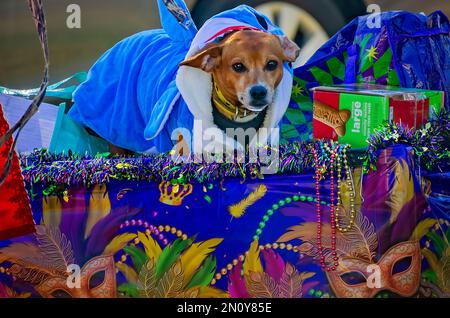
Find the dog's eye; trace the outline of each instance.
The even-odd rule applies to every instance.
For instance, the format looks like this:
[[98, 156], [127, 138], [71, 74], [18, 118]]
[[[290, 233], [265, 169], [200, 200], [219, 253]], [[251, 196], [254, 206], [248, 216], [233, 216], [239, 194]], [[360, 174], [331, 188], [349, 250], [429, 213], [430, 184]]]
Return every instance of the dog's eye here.
[[278, 62], [276, 61], [272, 60], [268, 62], [266, 66], [266, 70], [271, 71], [273, 71], [277, 69], [278, 67]]
[[246, 71], [246, 67], [241, 63], [237, 63], [232, 66], [235, 72], [240, 73], [242, 73]]

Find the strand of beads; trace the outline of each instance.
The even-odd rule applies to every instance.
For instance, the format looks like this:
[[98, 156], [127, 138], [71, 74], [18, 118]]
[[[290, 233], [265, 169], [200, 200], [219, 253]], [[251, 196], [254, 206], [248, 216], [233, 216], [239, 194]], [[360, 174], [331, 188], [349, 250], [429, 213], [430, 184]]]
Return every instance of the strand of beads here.
[[315, 177], [316, 199], [317, 233], [317, 247], [319, 251], [320, 261], [321, 266], [323, 270], [330, 271], [335, 271], [338, 265], [338, 258], [336, 248], [336, 230], [334, 210], [335, 210], [334, 201], [334, 163], [337, 152], [339, 148], [337, 145], [333, 150], [330, 156], [330, 187], [331, 191], [330, 198], [330, 211], [331, 233], [331, 251], [334, 263], [330, 266], [327, 266], [325, 257], [324, 250], [322, 243], [322, 213], [320, 205], [320, 187], [321, 173], [320, 168], [319, 158], [317, 150], [313, 146], [312, 150], [314, 158], [315, 166]]
[[145, 229], [147, 235], [154, 234], [164, 245], [168, 245], [168, 241], [165, 237], [164, 232], [170, 233], [178, 237], [182, 237], [183, 240], [186, 240], [188, 238], [186, 234], [183, 234], [183, 232], [169, 225], [163, 226], [164, 225], [155, 226], [141, 220], [135, 220], [133, 219], [129, 221], [126, 221], [120, 225], [120, 230], [128, 227], [141, 226]]
[[[218, 281], [230, 272], [231, 272], [234, 267], [239, 263], [243, 263], [244, 262], [247, 255], [248, 255], [249, 251], [244, 252], [246, 253], [240, 255], [225, 267], [221, 269], [221, 270], [217, 272], [211, 282], [211, 285], [215, 285]], [[283, 250], [285, 249], [289, 251], [294, 251], [292, 252], [299, 253], [299, 249], [291, 244], [279, 243], [275, 243], [271, 244], [270, 243], [263, 245], [259, 245], [259, 249], [262, 250], [267, 250], [271, 249], [276, 250], [278, 249]]]
[[[335, 215], [335, 221], [338, 231], [345, 233], [349, 231], [353, 226], [356, 215], [355, 202], [355, 189], [352, 181], [351, 170], [348, 164], [347, 155], [347, 150], [349, 147], [349, 145], [345, 145], [343, 149], [339, 154], [337, 158], [338, 170], [338, 200]], [[350, 207], [349, 205], [350, 212], [348, 224], [344, 227], [341, 226], [339, 220], [339, 213], [340, 209], [344, 209], [346, 207], [343, 207], [341, 193], [342, 195], [342, 185], [341, 174], [342, 168], [341, 161], [345, 162], [344, 163], [344, 168], [346, 172], [346, 178], [347, 186], [349, 190], [350, 202]]]
[[[336, 157], [336, 164], [338, 180], [337, 202], [335, 210], [335, 221], [337, 229], [341, 232], [345, 233], [352, 229], [356, 215], [355, 202], [355, 191], [352, 180], [351, 170], [348, 164], [347, 155], [347, 151], [350, 146], [345, 144], [338, 153]], [[350, 202], [349, 207], [350, 213], [349, 218], [348, 225], [344, 227], [341, 227], [339, 221], [339, 211], [346, 208], [342, 204], [342, 187], [343, 189], [342, 180], [342, 161], [344, 164], [344, 170], [345, 168], [347, 186], [349, 190]], [[332, 154], [334, 149], [340, 145], [336, 144], [335, 146], [334, 142], [331, 142], [331, 149], [328, 144], [324, 144], [322, 149], [326, 151], [329, 156]]]
[[245, 260], [246, 256], [248, 253], [248, 251], [244, 252], [246, 253], [240, 255], [235, 259], [233, 259], [231, 263], [227, 264], [227, 266], [223, 268], [215, 274], [213, 279], [212, 279], [210, 283], [211, 285], [215, 285], [219, 280], [233, 270], [234, 267], [239, 263], [243, 263]]
[[[282, 200], [281, 200], [277, 203], [273, 204], [270, 209], [268, 209], [263, 217], [261, 222], [259, 223], [259, 227], [256, 231], [256, 233], [253, 237], [253, 240], [259, 240], [259, 239], [263, 232], [263, 230], [266, 226], [266, 225], [270, 218], [275, 212], [279, 210], [279, 208], [286, 205], [286, 204], [290, 204], [293, 202], [299, 202], [297, 201], [306, 202], [311, 202], [311, 203], [315, 201], [314, 197], [301, 194], [290, 196]], [[323, 205], [327, 206], [329, 204], [325, 201], [321, 201], [320, 204]]]
[[[165, 246], [168, 245], [168, 240], [162, 232], [170, 233], [177, 236], [183, 240], [188, 240], [188, 236], [178, 229], [169, 225], [163, 226], [164, 225], [155, 226], [141, 220], [134, 220], [134, 219], [130, 221], [126, 221], [120, 225], [120, 230], [128, 227], [137, 226], [143, 226], [145, 229], [145, 234], [150, 235], [155, 235]], [[119, 263], [125, 263], [129, 255], [125, 253], [120, 257]], [[136, 237], [133, 242], [136, 245], [140, 243], [140, 240]]]
[[149, 234], [154, 234], [164, 245], [168, 245], [168, 241], [165, 237], [163, 233], [164, 227], [157, 227], [141, 220], [134, 220], [135, 219], [128, 221], [128, 220], [123, 223], [120, 225], [120, 229], [125, 229], [123, 228], [138, 226], [142, 226], [145, 228], [146, 234], [151, 235]]

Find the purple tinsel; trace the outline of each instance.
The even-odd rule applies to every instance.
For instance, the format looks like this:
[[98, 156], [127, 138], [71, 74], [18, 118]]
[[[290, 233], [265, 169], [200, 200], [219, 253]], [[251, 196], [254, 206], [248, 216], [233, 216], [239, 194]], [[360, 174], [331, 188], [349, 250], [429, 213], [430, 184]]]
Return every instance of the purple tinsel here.
[[[258, 162], [249, 164], [248, 160], [229, 162], [220, 162], [208, 160], [195, 160], [180, 162], [176, 161], [168, 154], [162, 154], [144, 155], [132, 157], [110, 157], [109, 153], [95, 156], [68, 154], [52, 154], [44, 149], [20, 156], [22, 172], [25, 181], [30, 184], [39, 183], [46, 189], [44, 194], [59, 192], [58, 188], [65, 188], [75, 185], [81, 185], [89, 187], [95, 184], [107, 183], [113, 180], [144, 181], [151, 181], [158, 182], [165, 180], [176, 183], [195, 182], [204, 183], [231, 177], [246, 179], [261, 177], [261, 168], [268, 165]], [[365, 159], [364, 166], [373, 167], [376, 162], [379, 151], [397, 144], [402, 144], [413, 147], [415, 153], [424, 169], [429, 170], [437, 169], [444, 170], [450, 168], [450, 117], [448, 112], [444, 111], [435, 120], [426, 124], [422, 129], [414, 130], [409, 130], [395, 124], [388, 124], [378, 129], [373, 135], [368, 138], [369, 148], [361, 155], [355, 155], [349, 154], [349, 161], [351, 166], [361, 165]], [[279, 161], [277, 173], [282, 174], [299, 174], [310, 168], [314, 168], [314, 160], [311, 151], [311, 147], [323, 148], [324, 140], [314, 142], [296, 142], [286, 145], [281, 145], [278, 151]], [[329, 159], [323, 152], [319, 159], [321, 163], [327, 165]]]
[[[177, 180], [176, 182], [210, 182], [214, 180], [221, 180], [228, 177], [253, 178], [260, 176], [261, 169], [264, 165], [259, 162], [253, 163], [226, 162], [222, 163], [216, 162], [193, 162], [181, 163], [174, 161], [170, 155], [166, 154], [142, 155], [134, 157], [116, 157], [110, 158], [108, 154], [100, 154], [94, 157], [85, 155], [63, 154], [52, 154], [44, 150], [36, 150], [30, 154], [20, 156], [23, 177], [27, 183], [39, 183], [45, 186], [54, 185], [70, 186], [76, 184], [80, 184], [88, 187], [95, 184], [107, 183], [113, 180], [146, 181]], [[280, 147], [278, 172], [283, 174], [290, 173], [300, 173], [313, 166], [313, 158], [309, 149], [314, 143], [299, 142]]]

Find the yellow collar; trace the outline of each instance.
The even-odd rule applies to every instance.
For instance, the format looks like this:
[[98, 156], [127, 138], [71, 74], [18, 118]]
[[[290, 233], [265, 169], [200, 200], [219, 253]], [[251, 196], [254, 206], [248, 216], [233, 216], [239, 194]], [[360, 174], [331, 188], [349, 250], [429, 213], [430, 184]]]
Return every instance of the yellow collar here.
[[253, 113], [253, 112], [241, 108], [235, 105], [228, 100], [226, 98], [220, 90], [218, 86], [213, 79], [213, 85], [215, 93], [212, 96], [212, 100], [214, 104], [218, 111], [230, 120], [234, 120], [239, 117], [243, 118]]

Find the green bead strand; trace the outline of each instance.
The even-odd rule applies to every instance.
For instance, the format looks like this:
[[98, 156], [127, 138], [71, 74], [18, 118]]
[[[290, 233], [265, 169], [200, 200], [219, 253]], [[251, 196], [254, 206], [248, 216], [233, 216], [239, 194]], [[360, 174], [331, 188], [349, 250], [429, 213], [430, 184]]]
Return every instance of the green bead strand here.
[[[260, 236], [261, 235], [263, 231], [262, 229], [266, 227], [267, 222], [269, 221], [271, 216], [281, 207], [285, 206], [286, 204], [290, 204], [293, 202], [299, 202], [297, 201], [306, 202], [316, 202], [315, 198], [311, 196], [301, 195], [294, 195], [290, 197], [286, 197], [284, 200], [280, 200], [279, 202], [272, 205], [271, 209], [268, 209], [266, 213], [263, 217], [261, 222], [259, 223], [259, 227], [256, 231], [256, 235], [253, 236], [253, 240], [259, 240]], [[324, 201], [321, 201], [320, 204], [324, 205], [328, 205], [328, 203]]]

